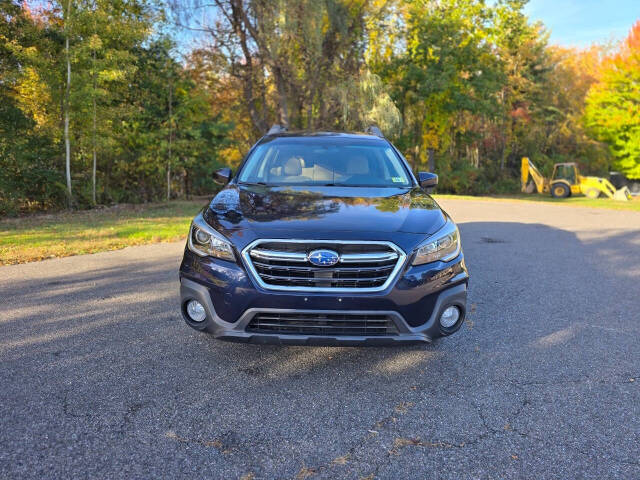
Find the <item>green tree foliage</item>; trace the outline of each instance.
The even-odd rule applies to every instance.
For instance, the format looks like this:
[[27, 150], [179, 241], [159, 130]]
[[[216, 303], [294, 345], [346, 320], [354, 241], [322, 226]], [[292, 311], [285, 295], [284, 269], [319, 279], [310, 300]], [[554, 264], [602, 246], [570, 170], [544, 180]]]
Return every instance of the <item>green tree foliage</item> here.
[[[518, 191], [520, 156], [530, 156], [547, 175], [556, 161], [578, 161], [585, 172], [604, 175], [613, 165], [631, 177], [640, 177], [640, 130], [639, 115], [640, 27], [637, 23], [627, 41], [609, 56], [602, 47], [579, 50], [549, 46], [544, 25], [531, 22], [524, 13], [525, 0], [153, 0], [59, 0], [55, 2], [0, 1], [0, 213], [59, 208], [69, 204], [84, 207], [115, 202], [143, 202], [211, 192], [211, 171], [223, 164], [236, 167], [250, 146], [276, 121], [295, 129], [359, 130], [376, 123], [401, 150], [415, 169], [432, 169], [441, 175], [440, 191], [467, 193]], [[187, 44], [187, 31], [197, 32], [198, 44]]]
[[[196, 194], [211, 191], [212, 185], [202, 179], [203, 172], [218, 164], [218, 150], [225, 146], [229, 127], [211, 107], [211, 97], [193, 81], [190, 69], [176, 61], [171, 41], [153, 32], [159, 18], [144, 0], [77, 0], [45, 5], [31, 11], [26, 4], [5, 0], [0, 5], [0, 134], [0, 213], [62, 207], [68, 198], [65, 176], [65, 147], [64, 118], [69, 117], [70, 177], [74, 204], [81, 207], [97, 203], [150, 201], [162, 198], [168, 184], [174, 196]], [[71, 80], [67, 83], [67, 57]]]
[[496, 113], [498, 106], [497, 93], [501, 87], [502, 72], [489, 40], [491, 32], [486, 26], [491, 20], [491, 10], [481, 3], [470, 0], [455, 0], [438, 2], [419, 0], [410, 3], [407, 13], [406, 49], [381, 68], [386, 75], [392, 77], [392, 83], [395, 87], [394, 95], [403, 113], [404, 127], [400, 142], [409, 152], [414, 164], [425, 163], [429, 149], [453, 153], [451, 161], [456, 161], [457, 144], [462, 137], [474, 135], [469, 129], [471, 117], [475, 115], [488, 117]]
[[[76, 7], [73, 50], [73, 69], [75, 73], [72, 89], [71, 109], [74, 115], [75, 137], [76, 150], [81, 172], [91, 171], [91, 203], [96, 204], [97, 164], [101, 156], [113, 148], [115, 139], [110, 135], [114, 122], [127, 115], [128, 106], [123, 101], [130, 81], [137, 68], [137, 58], [132, 51], [147, 38], [150, 26], [150, 13], [143, 3], [108, 0], [79, 0]], [[88, 182], [84, 181], [81, 193], [86, 194]]]
[[124, 103], [132, 108], [133, 113], [116, 126], [117, 137], [120, 141], [115, 148], [117, 153], [106, 166], [106, 183], [118, 186], [109, 189], [111, 197], [107, 200], [121, 202], [149, 201], [164, 197], [166, 183], [157, 181], [166, 174], [166, 166], [168, 161], [173, 171], [174, 193], [189, 195], [211, 191], [211, 173], [220, 164], [217, 151], [225, 145], [229, 125], [220, 121], [218, 116], [212, 116], [206, 92], [197, 86], [189, 75], [170, 54], [172, 46], [169, 40], [161, 38], [136, 52], [138, 67], [133, 77]]
[[[585, 93], [593, 82], [599, 52], [596, 48], [587, 51], [563, 50], [547, 46], [547, 35], [541, 23], [531, 23], [522, 11], [527, 0], [500, 0], [492, 3], [479, 0], [414, 0], [407, 2], [397, 2], [395, 8], [389, 10], [398, 18], [395, 37], [372, 48], [370, 65], [381, 77], [402, 113], [403, 128], [397, 140], [414, 167], [435, 169], [442, 176], [441, 189], [463, 193], [516, 191], [521, 156], [531, 156], [545, 171], [550, 169], [555, 161], [579, 161], [587, 172], [604, 173], [610, 158], [600, 143], [588, 137], [581, 123]], [[580, 69], [585, 65], [591, 67], [588, 73]], [[391, 17], [386, 23], [393, 25], [395, 20]]]
[[599, 82], [591, 87], [586, 101], [585, 122], [599, 138], [608, 144], [615, 159], [615, 167], [629, 178], [640, 179], [640, 20], [633, 27], [628, 37], [617, 52], [605, 60]]
[[342, 0], [257, 0], [253, 1], [233, 0], [214, 0], [212, 18], [210, 23], [202, 23], [200, 14], [211, 2], [197, 0], [173, 2], [174, 10], [180, 21], [196, 29], [206, 31], [211, 50], [217, 55], [228, 82], [230, 77], [240, 85], [246, 115], [250, 118], [254, 138], [262, 134], [272, 123], [277, 122], [292, 128], [333, 128], [364, 129], [366, 121], [374, 120], [394, 128], [399, 124], [399, 114], [379, 79], [367, 69], [364, 55], [367, 43], [367, 25], [382, 15], [385, 6], [365, 0], [346, 1]]
[[14, 211], [23, 203], [35, 208], [50, 208], [64, 201], [64, 178], [56, 164], [56, 156], [60, 143], [60, 126], [55, 118], [56, 110], [55, 103], [59, 98], [60, 85], [51, 71], [46, 68], [60, 54], [60, 44], [56, 32], [17, 3], [1, 2], [0, 8], [0, 212]]

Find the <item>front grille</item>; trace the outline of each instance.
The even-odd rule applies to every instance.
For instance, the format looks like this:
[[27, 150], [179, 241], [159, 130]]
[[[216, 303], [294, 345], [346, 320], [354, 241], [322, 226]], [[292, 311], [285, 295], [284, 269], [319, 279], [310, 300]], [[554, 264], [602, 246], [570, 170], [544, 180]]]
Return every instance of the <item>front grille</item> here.
[[307, 313], [291, 312], [285, 313], [259, 312], [252, 319], [246, 328], [246, 332], [292, 335], [352, 336], [374, 336], [397, 335], [398, 331], [395, 324], [389, 315], [381, 314], [325, 313]]
[[[342, 291], [377, 291], [386, 288], [401, 266], [405, 258], [404, 252], [390, 242], [305, 241], [269, 240], [262, 240], [253, 243], [242, 253], [252, 273], [262, 287], [272, 289], [314, 291], [328, 291], [340, 289]], [[340, 254], [340, 261], [332, 266], [316, 266], [309, 262], [308, 253], [321, 249], [330, 249]]]

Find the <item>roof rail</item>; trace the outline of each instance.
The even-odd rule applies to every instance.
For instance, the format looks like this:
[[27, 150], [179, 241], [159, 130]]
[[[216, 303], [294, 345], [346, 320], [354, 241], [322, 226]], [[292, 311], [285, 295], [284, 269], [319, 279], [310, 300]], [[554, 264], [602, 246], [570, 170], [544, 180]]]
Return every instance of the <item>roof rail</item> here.
[[365, 129], [365, 133], [377, 136], [381, 138], [385, 138], [381, 131], [377, 126], [373, 125], [371, 125]]
[[288, 127], [277, 124], [273, 124], [272, 126], [267, 133], [267, 135], [272, 135], [286, 132]]

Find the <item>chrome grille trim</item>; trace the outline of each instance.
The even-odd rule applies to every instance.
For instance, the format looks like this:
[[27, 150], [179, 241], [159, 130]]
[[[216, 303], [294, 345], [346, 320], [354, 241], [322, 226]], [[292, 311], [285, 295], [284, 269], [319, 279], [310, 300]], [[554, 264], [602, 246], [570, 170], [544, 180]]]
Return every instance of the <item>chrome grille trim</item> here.
[[394, 260], [398, 258], [398, 254], [395, 252], [380, 252], [378, 253], [371, 253], [349, 254], [345, 254], [340, 256], [339, 263], [369, 263], [388, 261]]
[[[396, 279], [405, 262], [407, 255], [403, 250], [392, 242], [384, 241], [324, 240], [289, 239], [259, 239], [252, 242], [242, 250], [242, 257], [248, 271], [255, 282], [261, 287], [268, 290], [312, 292], [351, 293], [366, 293], [384, 291]], [[317, 267], [308, 263], [306, 253], [274, 250], [273, 243], [308, 245], [310, 249], [315, 245], [349, 245], [354, 246], [361, 245], [386, 247], [386, 252], [346, 253], [341, 255], [341, 261], [334, 267]], [[383, 280], [387, 279], [380, 285], [365, 287], [354, 287], [326, 286], [331, 280], [355, 283], [375, 283]], [[376, 267], [351, 267], [349, 264], [387, 262], [387, 264]], [[356, 273], [355, 278], [347, 277], [323, 277], [321, 272], [349, 275], [352, 271]], [[267, 264], [269, 260], [297, 263], [301, 265], [280, 266]], [[314, 273], [314, 277], [298, 277], [286, 274], [287, 270], [294, 273]], [[290, 281], [291, 285], [280, 285], [267, 282], [277, 277], [280, 282]], [[380, 275], [358, 278], [361, 271], [372, 275], [380, 271]], [[295, 285], [295, 283], [311, 283], [320, 284], [319, 286]], [[270, 249], [255, 248], [266, 243], [271, 244]], [[268, 272], [259, 273], [255, 265]], [[284, 272], [278, 275], [272, 275], [274, 270]]]
[[287, 261], [300, 262], [307, 262], [307, 255], [302, 253], [289, 252], [258, 249], [254, 249], [250, 251], [251, 257], [260, 258], [258, 259], [275, 260]]

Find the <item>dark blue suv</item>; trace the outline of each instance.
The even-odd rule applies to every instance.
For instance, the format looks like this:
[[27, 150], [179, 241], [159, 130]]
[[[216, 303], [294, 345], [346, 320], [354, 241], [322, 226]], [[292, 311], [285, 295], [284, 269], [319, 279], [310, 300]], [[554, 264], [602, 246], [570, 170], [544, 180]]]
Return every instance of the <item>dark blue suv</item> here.
[[372, 345], [427, 341], [456, 332], [465, 319], [468, 276], [457, 226], [427, 192], [437, 184], [437, 175], [421, 172], [416, 180], [401, 153], [374, 128], [372, 134], [316, 133], [289, 133], [274, 127], [250, 151], [234, 177], [228, 168], [215, 173], [217, 181], [226, 185], [193, 220], [180, 270], [182, 315], [189, 326], [220, 339], [256, 343], [324, 345]]

